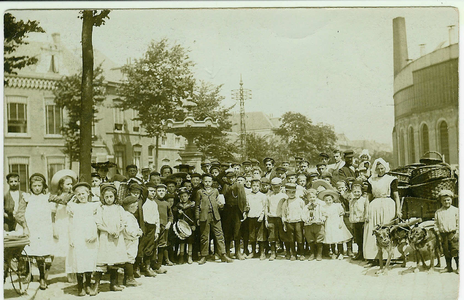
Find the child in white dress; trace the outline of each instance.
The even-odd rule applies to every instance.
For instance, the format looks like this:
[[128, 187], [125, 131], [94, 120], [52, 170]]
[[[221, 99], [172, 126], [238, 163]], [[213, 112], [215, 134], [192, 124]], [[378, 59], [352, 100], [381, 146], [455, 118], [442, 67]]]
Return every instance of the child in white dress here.
[[76, 183], [73, 177], [69, 175], [64, 175], [58, 182], [58, 187], [56, 194], [52, 194], [49, 201], [55, 203], [55, 212], [52, 218], [55, 223], [54, 245], [55, 257], [62, 258], [56, 260], [55, 263], [59, 264], [65, 259], [65, 270], [68, 275], [68, 282], [75, 282], [76, 280], [75, 276], [71, 269], [68, 256], [69, 248], [69, 238], [67, 204], [72, 198], [74, 195], [72, 191], [72, 187]]
[[[69, 218], [69, 252], [68, 256], [70, 264], [70, 272], [77, 273], [78, 295], [83, 296], [87, 294], [93, 295], [90, 285], [92, 272], [96, 271], [96, 267], [98, 252], [98, 236], [96, 219], [97, 211], [100, 204], [95, 202], [91, 202], [90, 184], [84, 182], [80, 182], [73, 186], [76, 202], [70, 200], [67, 205], [67, 210]], [[85, 286], [83, 280], [85, 274]]]
[[29, 236], [30, 244], [24, 248], [29, 257], [33, 258], [37, 262], [37, 266], [39, 270], [40, 289], [47, 289], [46, 278], [46, 273], [50, 268], [53, 258], [53, 246], [54, 224], [52, 221], [52, 215], [55, 209], [55, 204], [49, 202], [50, 194], [46, 192], [47, 187], [45, 178], [42, 174], [36, 173], [31, 176], [29, 182], [31, 194], [24, 194], [24, 200], [20, 201], [18, 209], [17, 219], [19, 224], [24, 228], [24, 233]]
[[127, 196], [122, 202], [123, 207], [125, 211], [124, 216], [125, 221], [123, 234], [126, 248], [128, 262], [125, 265], [124, 275], [124, 279], [123, 284], [126, 286], [137, 286], [141, 284], [134, 280], [134, 265], [138, 252], [139, 239], [143, 233], [134, 214], [135, 214], [138, 208], [138, 198], [131, 196]]
[[343, 217], [345, 213], [344, 209], [340, 203], [333, 203], [338, 200], [339, 194], [333, 190], [324, 190], [318, 194], [318, 198], [326, 202], [325, 212], [326, 210], [327, 217], [325, 225], [325, 235], [323, 243], [331, 245], [333, 254], [332, 258], [334, 259], [337, 258], [335, 248], [335, 244], [337, 244], [338, 252], [338, 259], [343, 259], [343, 243], [349, 241], [352, 237], [351, 233], [348, 230], [343, 220]]
[[[97, 226], [99, 233], [99, 246], [97, 264], [99, 267], [106, 266], [110, 276], [110, 291], [122, 291], [124, 288], [118, 285], [118, 269], [128, 261], [124, 237], [122, 233], [124, 229], [124, 217], [125, 211], [120, 205], [116, 203], [117, 195], [117, 189], [112, 183], [105, 183], [100, 186], [101, 193], [100, 197], [102, 204], [97, 211]], [[102, 273], [98, 271], [95, 275], [95, 286], [94, 293], [98, 293], [98, 289]]]

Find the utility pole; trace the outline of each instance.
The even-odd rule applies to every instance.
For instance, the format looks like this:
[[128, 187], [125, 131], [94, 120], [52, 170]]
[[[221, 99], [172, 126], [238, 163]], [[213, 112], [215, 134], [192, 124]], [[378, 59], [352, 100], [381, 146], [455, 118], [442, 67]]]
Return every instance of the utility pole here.
[[243, 86], [242, 75], [240, 75], [240, 88], [235, 90], [232, 90], [232, 99], [238, 101], [240, 101], [240, 141], [242, 156], [242, 160], [246, 158], [247, 154], [246, 147], [246, 133], [245, 112], [245, 108], [244, 104], [245, 100], [249, 100], [252, 98], [252, 94], [251, 90], [247, 89], [244, 89]]

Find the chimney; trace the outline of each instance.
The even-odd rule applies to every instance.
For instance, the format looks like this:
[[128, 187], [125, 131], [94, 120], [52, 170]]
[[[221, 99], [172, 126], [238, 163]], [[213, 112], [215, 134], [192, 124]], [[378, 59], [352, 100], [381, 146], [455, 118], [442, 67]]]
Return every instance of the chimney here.
[[61, 43], [60, 34], [61, 33], [54, 33], [50, 36], [52, 36], [53, 41], [55, 45], [59, 45]]
[[448, 25], [449, 31], [449, 45], [453, 44], [454, 36], [454, 27], [455, 27], [454, 25], [450, 25], [449, 27]]
[[421, 44], [419, 45], [420, 47], [420, 55], [421, 57], [425, 55], [425, 44]]
[[408, 58], [407, 38], [406, 33], [405, 19], [402, 17], [398, 17], [393, 20], [393, 43], [394, 73], [394, 77], [406, 66]]

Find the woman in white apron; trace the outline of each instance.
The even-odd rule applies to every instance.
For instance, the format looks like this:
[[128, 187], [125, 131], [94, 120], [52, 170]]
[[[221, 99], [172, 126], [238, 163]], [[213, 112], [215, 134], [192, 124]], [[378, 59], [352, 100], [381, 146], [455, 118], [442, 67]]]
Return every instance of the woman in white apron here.
[[[369, 186], [368, 191], [369, 199], [374, 199], [369, 203], [368, 219], [364, 228], [364, 243], [363, 248], [364, 258], [371, 261], [374, 265], [378, 263], [378, 261], [376, 261], [378, 250], [375, 236], [373, 236], [373, 231], [377, 226], [389, 223], [396, 217], [401, 218], [401, 208], [397, 185], [398, 185], [396, 177], [386, 174], [389, 170], [389, 164], [381, 158], [377, 158], [372, 165], [372, 175], [368, 180]], [[385, 256], [388, 253], [384, 252]]]

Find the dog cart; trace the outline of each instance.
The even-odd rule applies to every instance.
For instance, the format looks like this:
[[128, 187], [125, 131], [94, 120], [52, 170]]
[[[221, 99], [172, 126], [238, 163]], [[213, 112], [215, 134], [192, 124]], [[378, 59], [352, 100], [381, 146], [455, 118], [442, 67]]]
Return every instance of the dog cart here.
[[[414, 217], [420, 218], [425, 221], [433, 219], [435, 212], [441, 205], [438, 200], [438, 195], [440, 191], [445, 189], [450, 190], [457, 195], [457, 180], [454, 175], [449, 164], [444, 161], [443, 157], [440, 153], [433, 151], [429, 151], [420, 159], [420, 163], [416, 163], [401, 167], [391, 171], [390, 174], [398, 178], [398, 189], [402, 204], [403, 218], [408, 219]], [[439, 158], [424, 157], [432, 153], [437, 154]], [[458, 198], [453, 199], [453, 205], [458, 207]]]
[[14, 289], [17, 294], [21, 295], [25, 294], [29, 286], [32, 277], [30, 261], [28, 256], [24, 249], [25, 246], [29, 244], [29, 240], [27, 236], [6, 235], [4, 238], [4, 285], [7, 278], [9, 278]]

